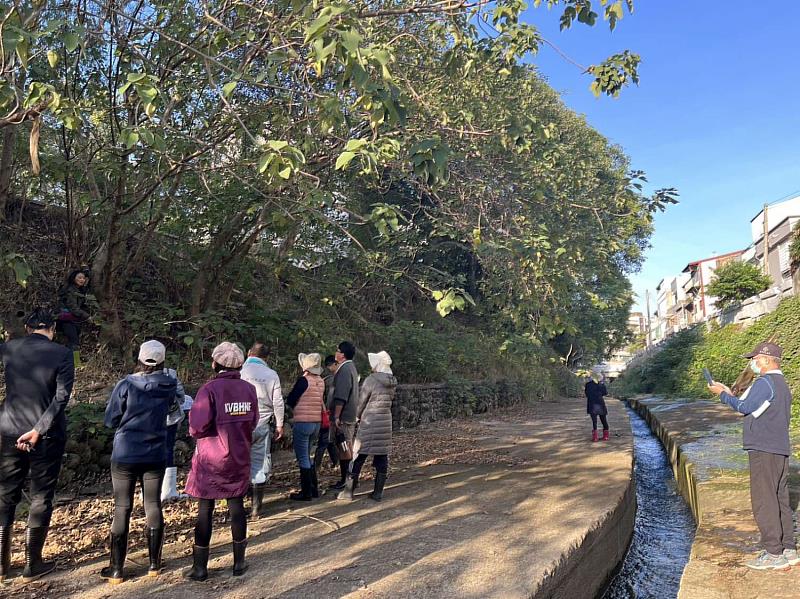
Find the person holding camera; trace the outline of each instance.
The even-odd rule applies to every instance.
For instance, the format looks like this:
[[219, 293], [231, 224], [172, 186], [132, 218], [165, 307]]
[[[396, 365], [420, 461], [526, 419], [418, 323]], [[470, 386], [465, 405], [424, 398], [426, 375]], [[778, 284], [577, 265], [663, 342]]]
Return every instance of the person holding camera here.
[[793, 520], [788, 488], [788, 461], [791, 451], [789, 428], [791, 413], [792, 394], [780, 369], [782, 349], [774, 343], [766, 342], [757, 345], [751, 353], [742, 356], [750, 360], [750, 368], [757, 376], [754, 382], [739, 398], [725, 385], [714, 381], [707, 387], [724, 403], [745, 416], [743, 430], [743, 448], [748, 452], [750, 475], [750, 491], [753, 514], [760, 532], [763, 550], [743, 565], [756, 570], [783, 570], [800, 563], [793, 534]]

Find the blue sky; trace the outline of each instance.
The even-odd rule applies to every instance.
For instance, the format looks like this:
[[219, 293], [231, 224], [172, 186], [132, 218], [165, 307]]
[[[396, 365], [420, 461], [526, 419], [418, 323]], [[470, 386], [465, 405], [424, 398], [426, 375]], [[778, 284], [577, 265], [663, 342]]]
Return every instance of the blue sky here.
[[544, 36], [579, 64], [590, 65], [626, 48], [641, 54], [640, 86], [625, 89], [618, 99], [594, 97], [588, 89], [591, 79], [544, 46], [534, 62], [571, 109], [586, 115], [589, 123], [627, 152], [634, 168], [646, 171], [651, 188], [676, 187], [682, 202], [656, 217], [656, 229], [644, 268], [631, 279], [643, 308], [645, 288], [653, 290], [662, 277], [678, 273], [690, 261], [747, 247], [751, 243], [749, 222], [765, 202], [770, 203], [800, 191], [800, 25], [795, 17], [797, 2], [782, 0], [759, 4], [737, 0], [722, 3], [681, 0], [635, 0], [635, 14], [625, 16], [612, 34], [604, 21], [591, 28], [575, 23], [571, 30], [559, 32], [557, 9], [528, 9], [526, 20], [537, 25]]

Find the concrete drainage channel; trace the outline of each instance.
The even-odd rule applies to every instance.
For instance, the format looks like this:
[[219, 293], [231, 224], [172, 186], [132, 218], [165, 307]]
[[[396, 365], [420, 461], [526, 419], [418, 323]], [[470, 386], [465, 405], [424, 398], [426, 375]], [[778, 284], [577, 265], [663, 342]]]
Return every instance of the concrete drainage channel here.
[[617, 573], [599, 596], [603, 599], [618, 599], [656, 597], [666, 599], [677, 596], [683, 571], [688, 560], [695, 533], [695, 524], [691, 511], [679, 493], [665, 451], [644, 420], [628, 407], [634, 442], [637, 509], [633, 536], [627, 553]]

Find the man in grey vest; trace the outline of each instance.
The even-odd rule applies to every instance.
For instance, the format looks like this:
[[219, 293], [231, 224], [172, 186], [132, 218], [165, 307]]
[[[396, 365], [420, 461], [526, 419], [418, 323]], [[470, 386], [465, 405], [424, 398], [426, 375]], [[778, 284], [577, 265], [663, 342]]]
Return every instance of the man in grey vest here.
[[751, 500], [754, 517], [760, 531], [763, 550], [754, 558], [744, 563], [751, 568], [761, 570], [783, 570], [800, 563], [793, 535], [793, 523], [788, 490], [788, 458], [791, 454], [789, 431], [792, 398], [790, 390], [780, 369], [782, 349], [773, 343], [765, 342], [756, 346], [753, 351], [743, 357], [750, 359], [750, 367], [758, 377], [741, 397], [735, 397], [727, 386], [714, 381], [709, 387], [710, 391], [720, 396], [721, 401], [745, 416], [743, 430], [743, 447], [749, 454]]
[[[335, 354], [335, 358], [339, 366], [333, 379], [334, 421], [330, 424], [335, 433], [335, 438], [343, 439], [352, 452], [355, 435], [357, 413], [359, 398], [359, 379], [357, 370], [353, 360], [357, 349], [351, 342], [343, 341], [339, 345]], [[340, 454], [340, 462], [341, 480], [331, 487], [335, 490], [341, 490], [345, 488], [351, 459], [342, 459]]]

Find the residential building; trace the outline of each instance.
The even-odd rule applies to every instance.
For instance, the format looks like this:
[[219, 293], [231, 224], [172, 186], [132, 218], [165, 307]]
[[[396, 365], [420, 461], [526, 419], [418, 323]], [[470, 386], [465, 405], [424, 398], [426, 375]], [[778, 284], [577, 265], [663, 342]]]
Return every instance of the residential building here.
[[714, 256], [689, 263], [682, 271], [686, 276], [683, 286], [684, 295], [678, 310], [681, 320], [686, 326], [696, 323], [705, 321], [717, 314], [716, 298], [708, 294], [707, 288], [713, 279], [715, 270], [729, 262], [741, 259], [744, 251], [740, 250], [718, 256]]
[[[746, 257], [750, 262], [765, 267], [765, 272], [771, 276], [776, 287], [782, 290], [787, 294], [792, 294], [791, 260], [789, 254], [789, 246], [791, 245], [793, 228], [800, 219], [800, 196], [792, 198], [769, 206], [765, 210], [761, 210], [751, 221], [751, 233], [753, 245], [749, 250]], [[765, 229], [768, 233], [766, 243], [764, 239]], [[767, 255], [765, 261], [765, 250]]]

